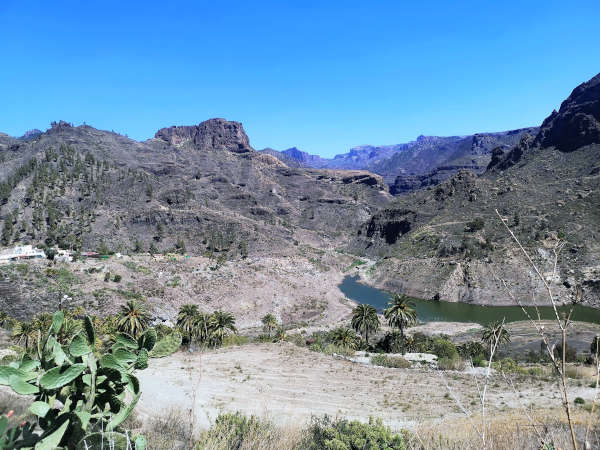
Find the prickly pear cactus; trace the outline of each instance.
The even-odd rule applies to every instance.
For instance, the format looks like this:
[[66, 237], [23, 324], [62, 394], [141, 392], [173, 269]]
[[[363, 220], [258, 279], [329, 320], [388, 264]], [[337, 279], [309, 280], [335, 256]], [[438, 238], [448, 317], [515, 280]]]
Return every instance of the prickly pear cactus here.
[[[147, 367], [148, 354], [152, 351], [157, 339], [154, 329], [149, 329], [136, 340], [125, 334], [118, 335], [110, 351], [98, 357], [94, 351], [96, 340], [94, 328], [90, 319], [85, 317], [84, 330], [75, 336], [68, 345], [62, 346], [58, 340], [64, 321], [64, 314], [59, 311], [54, 316], [49, 330], [38, 342], [36, 359], [24, 354], [21, 360], [0, 368], [0, 385], [8, 385], [18, 394], [35, 396], [29, 411], [38, 417], [41, 433], [32, 433], [34, 426], [26, 424], [17, 435], [8, 428], [4, 418], [0, 418], [0, 448], [33, 447], [37, 450], [60, 448], [75, 448], [89, 435], [100, 432], [115, 433], [115, 449], [119, 449], [120, 434], [116, 432], [120, 424], [130, 415], [141, 395], [139, 383], [133, 372]], [[139, 450], [145, 441], [141, 436], [132, 444]]]

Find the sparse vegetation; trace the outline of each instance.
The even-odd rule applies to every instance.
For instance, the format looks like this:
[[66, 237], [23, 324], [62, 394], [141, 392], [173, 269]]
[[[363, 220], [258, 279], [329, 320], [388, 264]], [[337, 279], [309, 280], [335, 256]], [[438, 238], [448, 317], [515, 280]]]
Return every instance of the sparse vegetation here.
[[380, 355], [375, 355], [371, 358], [371, 362], [373, 365], [386, 367], [393, 368], [408, 368], [412, 365], [405, 359], [401, 357], [397, 356], [390, 356], [382, 354], [378, 354]]

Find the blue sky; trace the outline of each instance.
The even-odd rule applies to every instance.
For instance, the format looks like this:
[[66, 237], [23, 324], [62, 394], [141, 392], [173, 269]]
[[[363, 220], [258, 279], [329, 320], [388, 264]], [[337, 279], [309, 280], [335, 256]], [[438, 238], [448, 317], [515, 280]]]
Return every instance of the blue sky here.
[[509, 129], [539, 124], [580, 83], [600, 72], [599, 1], [507, 1], [503, 2], [401, 1], [243, 1], [52, 1], [0, 0], [0, 52], [3, 64], [0, 73], [0, 131], [19, 136], [30, 128], [46, 129], [52, 120], [63, 120], [121, 132], [139, 140], [150, 138], [162, 126], [194, 124], [215, 116], [242, 122], [255, 148], [271, 147], [281, 149], [293, 146], [328, 157], [360, 144], [393, 144], [414, 139], [418, 135], [450, 135]]

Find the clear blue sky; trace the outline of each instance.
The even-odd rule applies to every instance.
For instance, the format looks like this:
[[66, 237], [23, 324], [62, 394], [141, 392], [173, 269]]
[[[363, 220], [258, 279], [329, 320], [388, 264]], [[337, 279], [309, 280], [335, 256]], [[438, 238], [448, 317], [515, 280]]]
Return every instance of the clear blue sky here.
[[254, 148], [271, 147], [281, 149], [293, 146], [329, 157], [360, 144], [393, 144], [414, 139], [418, 135], [453, 135], [537, 125], [581, 82], [600, 72], [600, 1], [408, 1], [168, 1], [42, 1], [0, 0], [0, 131], [17, 136], [32, 128], [46, 129], [53, 119], [118, 131], [139, 140], [150, 138], [161, 126], [193, 124], [215, 116], [243, 122]]

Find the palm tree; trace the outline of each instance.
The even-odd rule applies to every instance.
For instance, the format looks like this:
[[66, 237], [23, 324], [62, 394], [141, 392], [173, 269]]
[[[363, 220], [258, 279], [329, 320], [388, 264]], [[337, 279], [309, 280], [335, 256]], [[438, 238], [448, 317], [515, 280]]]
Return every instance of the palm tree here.
[[34, 346], [37, 338], [37, 334], [36, 334], [38, 330], [32, 322], [19, 322], [14, 325], [13, 329], [12, 336], [16, 343], [19, 345], [23, 344], [26, 350]]
[[35, 329], [40, 331], [42, 335], [47, 331], [48, 331], [52, 323], [52, 315], [48, 313], [41, 313], [35, 317], [31, 322], [31, 324]]
[[224, 337], [228, 334], [229, 331], [236, 333], [237, 331], [235, 324], [235, 317], [231, 313], [219, 311], [215, 311], [212, 316], [212, 322], [213, 328], [212, 335], [214, 339], [215, 344], [222, 345]]
[[150, 315], [147, 311], [144, 305], [135, 300], [129, 300], [124, 306], [122, 304], [118, 317], [117, 327], [119, 331], [127, 333], [136, 338], [148, 327], [150, 320]]
[[177, 325], [186, 339], [191, 340], [194, 333], [195, 324], [198, 318], [199, 313], [200, 314], [198, 306], [193, 304], [186, 304], [181, 307], [178, 314], [177, 319]]
[[369, 332], [376, 332], [379, 328], [380, 324], [376, 308], [367, 304], [360, 304], [354, 308], [351, 324], [353, 328], [356, 332], [364, 334], [366, 343], [368, 345]]
[[391, 327], [400, 329], [401, 338], [404, 338], [404, 328], [412, 324], [416, 323], [417, 318], [417, 314], [414, 303], [410, 302], [408, 296], [401, 294], [395, 294], [392, 299], [388, 303], [388, 308], [385, 308], [384, 315]]
[[332, 341], [335, 345], [349, 349], [356, 349], [358, 343], [357, 337], [353, 330], [349, 328], [344, 327], [340, 327], [333, 330], [331, 338], [332, 338]]
[[215, 325], [213, 315], [209, 314], [202, 313], [198, 313], [195, 318], [192, 328], [190, 339], [194, 339], [202, 343], [206, 343], [210, 341], [214, 330]]
[[277, 328], [278, 324], [276, 317], [272, 314], [270, 313], [265, 315], [262, 319], [263, 326], [263, 330], [270, 336], [273, 331]]
[[485, 343], [489, 345], [491, 353], [495, 345], [499, 345], [506, 344], [510, 342], [510, 334], [508, 330], [507, 330], [503, 321], [498, 321], [487, 324], [482, 333], [481, 340]]

